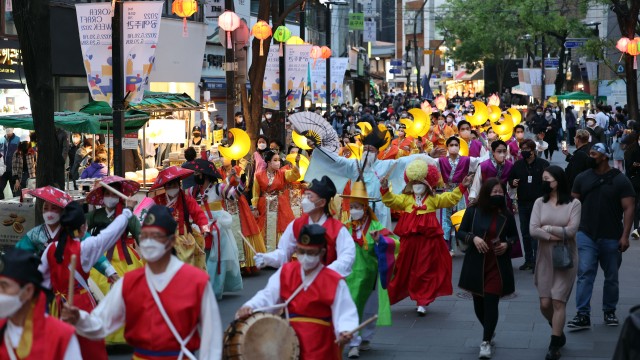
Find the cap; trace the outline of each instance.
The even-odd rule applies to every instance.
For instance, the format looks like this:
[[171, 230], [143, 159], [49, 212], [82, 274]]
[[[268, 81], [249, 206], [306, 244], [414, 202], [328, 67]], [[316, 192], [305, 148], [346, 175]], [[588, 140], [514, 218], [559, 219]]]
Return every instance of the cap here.
[[142, 228], [151, 227], [158, 227], [164, 229], [167, 235], [171, 235], [175, 233], [177, 227], [177, 223], [168, 208], [164, 206], [160, 205], [153, 205], [149, 210], [142, 223]]
[[81, 205], [77, 201], [72, 201], [64, 207], [60, 220], [62, 226], [71, 230], [76, 230], [80, 228], [86, 221], [84, 212]]
[[199, 127], [198, 126], [194, 126], [192, 130], [192, 133], [196, 133], [194, 132], [200, 133], [201, 131]]
[[591, 119], [594, 120], [596, 119], [596, 115], [594, 114], [588, 114], [586, 117], [587, 120]]
[[611, 157], [606, 146], [602, 143], [595, 143], [591, 148], [591, 150], [593, 150], [608, 157]]
[[316, 179], [312, 180], [311, 184], [308, 186], [307, 190], [311, 191], [315, 193], [322, 198], [328, 200], [332, 199], [336, 194], [336, 189], [334, 184], [330, 178], [325, 175], [319, 181]]
[[325, 239], [326, 230], [323, 226], [316, 224], [310, 224], [304, 226], [301, 231], [297, 239], [297, 244], [304, 246], [313, 247], [318, 247], [322, 248], [326, 246], [326, 237]]

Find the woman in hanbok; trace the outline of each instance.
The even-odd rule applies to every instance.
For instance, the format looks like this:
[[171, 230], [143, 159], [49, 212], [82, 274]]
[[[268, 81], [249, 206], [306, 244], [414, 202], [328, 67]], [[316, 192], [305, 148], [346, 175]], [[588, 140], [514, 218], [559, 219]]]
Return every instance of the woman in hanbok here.
[[263, 233], [266, 244], [267, 251], [274, 251], [277, 247], [278, 241], [285, 229], [294, 218], [290, 203], [289, 192], [286, 187], [288, 183], [294, 182], [298, 180], [300, 176], [298, 167], [299, 155], [296, 159], [296, 164], [292, 164], [291, 170], [281, 169], [280, 156], [275, 152], [271, 151], [266, 153], [265, 158], [267, 165], [267, 169], [256, 173], [253, 189], [253, 195], [252, 200], [254, 209], [254, 214], [258, 219], [258, 224]]
[[236, 187], [219, 182], [220, 176], [214, 164], [201, 158], [183, 166], [195, 171], [194, 179], [196, 185], [188, 189], [189, 195], [195, 198], [207, 217], [212, 234], [212, 244], [210, 254], [207, 255], [207, 270], [213, 290], [218, 301], [222, 299], [223, 292], [234, 292], [239, 291], [243, 288], [238, 256], [238, 249], [235, 236], [241, 237], [232, 233], [232, 216], [222, 208], [222, 199], [234, 199], [242, 194], [236, 191]]
[[426, 313], [426, 307], [438, 297], [452, 295], [452, 260], [443, 238], [442, 228], [436, 217], [436, 209], [451, 207], [458, 203], [472, 180], [471, 176], [465, 177], [461, 184], [451, 192], [436, 195], [434, 190], [440, 181], [440, 174], [435, 165], [429, 165], [422, 159], [411, 161], [405, 170], [406, 186], [402, 194], [397, 195], [389, 191], [387, 179], [381, 179], [382, 202], [391, 209], [404, 210], [394, 231], [400, 238], [400, 249], [392, 279], [388, 287], [390, 303], [395, 304], [408, 296], [417, 303], [417, 314], [423, 317]]

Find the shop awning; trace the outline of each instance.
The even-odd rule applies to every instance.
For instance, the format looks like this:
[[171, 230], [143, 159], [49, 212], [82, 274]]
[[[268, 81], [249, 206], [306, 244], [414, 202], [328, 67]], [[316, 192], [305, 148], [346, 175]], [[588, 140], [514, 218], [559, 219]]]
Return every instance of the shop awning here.
[[[56, 112], [54, 115], [54, 125], [70, 132], [97, 134], [106, 134], [108, 129], [113, 128], [111, 116], [97, 115], [88, 114], [83, 112]], [[32, 114], [17, 114], [19, 115], [0, 116], [0, 125], [4, 126], [29, 130], [35, 130]], [[134, 132], [141, 128], [147, 122], [149, 118], [148, 114], [143, 113], [141, 114], [125, 114], [125, 132]]]
[[20, 81], [15, 81], [4, 79], [0, 80], [0, 89], [22, 89], [26, 88], [26, 82], [22, 83], [18, 82]]
[[593, 100], [593, 96], [587, 93], [580, 91], [576, 91], [578, 92], [573, 92], [561, 95], [557, 97], [560, 100]]
[[151, 113], [156, 112], [186, 111], [189, 110], [201, 110], [203, 107], [186, 93], [181, 94], [169, 93], [153, 92], [145, 91], [143, 99], [140, 103], [128, 105], [130, 109], [142, 111]]
[[471, 81], [484, 80], [484, 70], [482, 69], [476, 69], [470, 74], [465, 74], [462, 78], [463, 81]]
[[469, 74], [465, 71], [461, 71], [455, 76], [455, 80], [464, 80], [463, 78]]

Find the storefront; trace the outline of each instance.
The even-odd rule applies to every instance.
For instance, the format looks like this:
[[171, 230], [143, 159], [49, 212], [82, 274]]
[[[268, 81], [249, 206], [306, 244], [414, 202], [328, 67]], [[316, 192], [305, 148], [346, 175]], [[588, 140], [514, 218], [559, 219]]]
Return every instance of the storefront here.
[[25, 90], [26, 82], [24, 75], [24, 70], [18, 41], [6, 38], [0, 39], [0, 114], [9, 114], [30, 112], [29, 98]]
[[473, 97], [478, 93], [483, 93], [484, 89], [484, 69], [477, 69], [469, 73], [463, 69], [455, 74], [452, 80], [445, 81], [446, 93], [447, 98], [451, 98], [456, 97], [456, 95], [463, 97]]

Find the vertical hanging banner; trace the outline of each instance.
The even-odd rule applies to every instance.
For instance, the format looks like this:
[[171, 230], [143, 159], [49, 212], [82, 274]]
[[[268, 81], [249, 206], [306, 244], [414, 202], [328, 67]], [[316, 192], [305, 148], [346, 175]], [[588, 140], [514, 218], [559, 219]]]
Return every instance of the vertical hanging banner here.
[[366, 42], [375, 42], [376, 40], [376, 21], [374, 20], [369, 20], [364, 22], [363, 41]]
[[331, 58], [331, 68], [330, 72], [331, 80], [331, 105], [339, 104], [343, 102], [343, 85], [345, 74], [349, 64], [349, 59], [346, 57], [342, 58]]
[[310, 71], [312, 98], [315, 103], [320, 104], [326, 103], [326, 59], [318, 59], [315, 64], [310, 66], [311, 70]]
[[[125, 77], [125, 94], [129, 93], [128, 101], [134, 103], [141, 102], [144, 91], [148, 88], [149, 81], [148, 77], [155, 59], [154, 54], [158, 38], [163, 1], [146, 1], [142, 2], [124, 2], [123, 35], [123, 49]], [[94, 101], [104, 101], [112, 104], [113, 85], [112, 72], [112, 10], [110, 1], [103, 3], [88, 3], [76, 4], [77, 19], [83, 59], [90, 93]]]
[[134, 103], [138, 103], [142, 101], [144, 93], [149, 87], [149, 76], [155, 60], [155, 51], [158, 43], [161, 15], [164, 2], [160, 1], [130, 1], [124, 3], [123, 18], [123, 31], [122, 38], [124, 43], [123, 52], [125, 67], [125, 94], [128, 94], [127, 101]]
[[279, 98], [280, 94], [279, 73], [280, 75], [279, 66], [279, 46], [272, 45], [269, 50], [263, 82], [263, 107], [266, 109], [279, 110]]
[[288, 94], [286, 99], [287, 103], [286, 105], [288, 109], [297, 107], [301, 105], [301, 99], [307, 79], [308, 67], [310, 62], [309, 55], [312, 45], [308, 44], [303, 45], [286, 45], [286, 64], [285, 62]]

